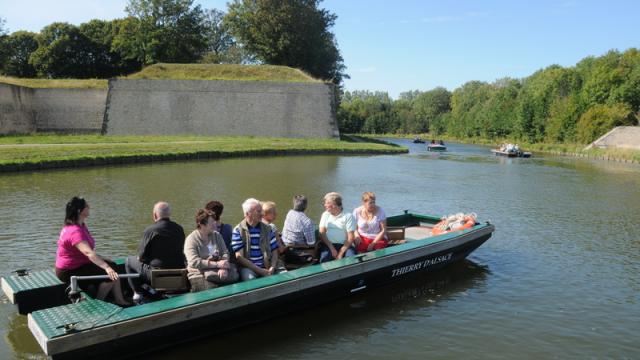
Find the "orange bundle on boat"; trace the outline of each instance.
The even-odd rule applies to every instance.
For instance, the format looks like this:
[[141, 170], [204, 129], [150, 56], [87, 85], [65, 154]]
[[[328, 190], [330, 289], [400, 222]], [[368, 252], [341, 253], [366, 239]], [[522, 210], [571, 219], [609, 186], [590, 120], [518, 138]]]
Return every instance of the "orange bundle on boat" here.
[[477, 214], [473, 213], [466, 214], [462, 213], [455, 214], [443, 217], [441, 221], [434, 226], [432, 230], [432, 235], [438, 235], [443, 234], [448, 232], [462, 230], [472, 228], [476, 223]]

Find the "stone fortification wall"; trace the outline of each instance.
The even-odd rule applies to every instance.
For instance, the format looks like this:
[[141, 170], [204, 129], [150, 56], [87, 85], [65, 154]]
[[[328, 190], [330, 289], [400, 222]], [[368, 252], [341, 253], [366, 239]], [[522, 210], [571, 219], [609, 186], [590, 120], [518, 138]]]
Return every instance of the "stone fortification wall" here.
[[34, 117], [31, 108], [31, 103], [32, 89], [13, 85], [0, 83], [0, 134], [21, 134], [35, 131], [35, 126]]
[[103, 124], [105, 107], [107, 95], [107, 90], [93, 89], [33, 89], [32, 104], [36, 131], [44, 131], [82, 133], [97, 133], [101, 132]]
[[329, 138], [339, 136], [335, 114], [334, 85], [319, 83], [296, 83], [241, 81], [158, 80], [111, 80], [103, 133], [116, 135], [133, 134], [191, 134], [214, 135], [248, 135], [278, 137], [308, 137]]
[[44, 132], [51, 131], [55, 132], [84, 133], [99, 133], [102, 129], [107, 94], [107, 90], [81, 89], [36, 89], [4, 84], [0, 84], [0, 134], [22, 134], [40, 131]]
[[595, 141], [586, 148], [596, 147], [603, 148], [608, 148], [610, 147], [640, 150], [640, 126], [623, 126], [615, 128]]

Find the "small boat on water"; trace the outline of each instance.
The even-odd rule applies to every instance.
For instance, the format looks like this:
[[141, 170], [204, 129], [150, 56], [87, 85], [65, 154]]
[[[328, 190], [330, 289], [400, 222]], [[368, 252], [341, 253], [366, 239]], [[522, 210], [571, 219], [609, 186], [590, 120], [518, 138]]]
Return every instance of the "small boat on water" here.
[[441, 152], [446, 151], [446, 147], [444, 144], [434, 143], [429, 143], [431, 144], [427, 144], [427, 151], [437, 152]]
[[414, 138], [413, 143], [424, 143], [426, 142], [419, 137], [415, 137], [417, 138]]
[[309, 266], [270, 276], [193, 293], [187, 293], [143, 305], [126, 308], [92, 298], [83, 293], [82, 301], [70, 304], [64, 294], [65, 285], [59, 282], [51, 270], [24, 273], [2, 278], [2, 288], [10, 301], [17, 304], [20, 312], [28, 312], [28, 327], [46, 355], [54, 359], [103, 358], [118, 356], [129, 356], [162, 348], [180, 342], [222, 332], [357, 293], [415, 276], [422, 276], [465, 258], [492, 236], [495, 227], [489, 223], [477, 223], [469, 228], [433, 236], [431, 230], [441, 219], [437, 217], [406, 213], [388, 218], [390, 244], [387, 248], [337, 260]]
[[532, 153], [530, 152], [524, 152], [520, 150], [510, 150], [492, 149], [491, 152], [493, 152], [496, 156], [517, 157], [527, 158], [531, 157]]

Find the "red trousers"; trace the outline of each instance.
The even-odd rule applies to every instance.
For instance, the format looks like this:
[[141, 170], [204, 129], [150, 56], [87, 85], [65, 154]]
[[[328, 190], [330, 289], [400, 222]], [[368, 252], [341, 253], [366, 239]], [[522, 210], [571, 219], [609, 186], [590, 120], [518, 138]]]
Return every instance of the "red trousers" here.
[[[360, 237], [361, 240], [356, 249], [358, 253], [363, 253], [369, 251], [368, 247], [374, 240], [374, 238], [369, 238], [361, 236]], [[386, 240], [382, 239], [375, 243], [373, 250], [376, 250], [386, 248], [388, 245]]]

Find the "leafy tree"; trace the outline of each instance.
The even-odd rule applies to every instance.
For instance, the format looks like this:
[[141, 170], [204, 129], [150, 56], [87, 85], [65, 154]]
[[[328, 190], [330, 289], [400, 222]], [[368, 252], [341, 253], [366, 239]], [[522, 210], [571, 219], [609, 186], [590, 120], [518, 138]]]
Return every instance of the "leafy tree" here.
[[113, 40], [116, 35], [121, 20], [108, 21], [98, 20], [92, 20], [87, 23], [83, 23], [79, 27], [80, 32], [90, 40], [93, 44], [93, 52], [92, 63], [93, 71], [97, 77], [106, 78], [118, 75], [130, 73], [141, 69], [141, 64], [134, 60], [126, 60], [116, 51], [112, 50], [112, 46]]
[[31, 54], [29, 62], [36, 70], [40, 77], [53, 78], [90, 78], [99, 76], [94, 66], [98, 51], [92, 41], [80, 32], [78, 27], [65, 23], [54, 23], [45, 27], [38, 36], [39, 48]]
[[34, 67], [29, 62], [30, 55], [37, 49], [38, 45], [35, 33], [20, 31], [4, 37], [0, 42], [0, 46], [3, 60], [2, 63], [2, 73], [8, 76], [23, 77], [36, 77], [36, 71]]
[[0, 36], [2, 36], [7, 35], [8, 31], [5, 26], [6, 22], [7, 21], [3, 18], [0, 18]]
[[247, 52], [246, 49], [236, 42], [230, 32], [228, 24], [223, 21], [225, 13], [216, 9], [205, 10], [203, 26], [204, 26], [204, 33], [207, 43], [207, 51], [199, 62], [204, 63], [232, 63], [236, 64], [245, 63], [250, 63], [254, 62], [254, 56]]
[[345, 68], [334, 35], [329, 30], [334, 24], [337, 16], [326, 10], [317, 8], [321, 0], [234, 0], [229, 6], [229, 11], [225, 18], [233, 34], [244, 46], [251, 53], [255, 54], [258, 60], [273, 65], [282, 65], [298, 68], [320, 79], [330, 80], [336, 84], [340, 84], [347, 76], [344, 72]]
[[577, 140], [583, 143], [589, 143], [594, 141], [616, 126], [635, 125], [637, 120], [629, 106], [625, 104], [617, 104], [611, 105], [597, 104], [586, 111], [580, 118], [577, 125]]
[[199, 5], [193, 6], [194, 0], [130, 0], [125, 10], [130, 17], [121, 23], [113, 42], [113, 49], [124, 55], [128, 59], [134, 59], [145, 65], [159, 62], [180, 63], [192, 63], [200, 59], [206, 48], [206, 42], [203, 25], [204, 13]]

